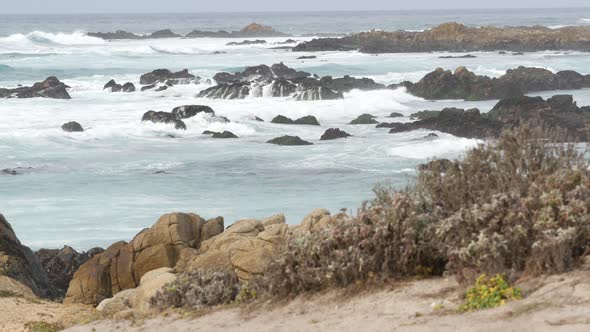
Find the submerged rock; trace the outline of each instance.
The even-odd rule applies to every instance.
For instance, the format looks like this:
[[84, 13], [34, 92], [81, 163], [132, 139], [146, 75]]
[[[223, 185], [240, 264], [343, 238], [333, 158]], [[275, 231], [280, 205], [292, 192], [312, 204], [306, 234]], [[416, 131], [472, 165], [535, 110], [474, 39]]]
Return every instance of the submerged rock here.
[[186, 124], [181, 120], [176, 118], [174, 114], [166, 112], [158, 111], [158, 112], [151, 110], [147, 112], [142, 116], [142, 122], [149, 121], [155, 123], [175, 124], [175, 129], [180, 130], [186, 130]]
[[83, 127], [77, 122], [73, 121], [71, 122], [69, 122], [62, 125], [62, 130], [66, 132], [82, 132], [84, 131]]
[[11, 89], [0, 88], [0, 98], [33, 98], [37, 97], [59, 99], [72, 99], [67, 90], [69, 87], [54, 76], [51, 76], [42, 82], [38, 82], [30, 87], [19, 87]]
[[343, 131], [338, 128], [331, 128], [327, 130], [326, 130], [324, 134], [321, 136], [320, 140], [332, 140], [340, 138], [344, 138], [352, 136], [344, 131]]
[[277, 116], [271, 120], [271, 123], [280, 124], [306, 125], [312, 125], [319, 126], [320, 124], [317, 119], [313, 116], [306, 116], [293, 120], [289, 118], [282, 115]]
[[228, 46], [233, 46], [250, 45], [257, 45], [264, 44], [268, 43], [264, 40], [245, 40], [241, 42], [230, 42], [225, 45]]
[[140, 78], [140, 85], [151, 85], [157, 83], [162, 83], [169, 82], [174, 85], [181, 84], [188, 84], [199, 81], [199, 78], [189, 73], [187, 69], [177, 72], [172, 72], [167, 69], [158, 69], [149, 73], [143, 74]]
[[237, 138], [239, 137], [229, 131], [224, 131], [222, 132], [215, 132], [212, 134], [212, 138], [224, 139], [233, 138]]
[[165, 29], [163, 30], [159, 30], [154, 32], [148, 36], [146, 37], [155, 39], [160, 38], [177, 38], [182, 37], [182, 36], [173, 32], [169, 29]]
[[313, 145], [313, 143], [303, 140], [300, 137], [296, 136], [290, 136], [286, 135], [284, 136], [278, 137], [267, 141], [267, 143], [279, 145], [291, 146], [308, 145]]
[[190, 118], [195, 116], [200, 113], [205, 113], [215, 115], [215, 113], [211, 107], [203, 105], [186, 105], [180, 106], [174, 108], [171, 113], [175, 118], [180, 120]]

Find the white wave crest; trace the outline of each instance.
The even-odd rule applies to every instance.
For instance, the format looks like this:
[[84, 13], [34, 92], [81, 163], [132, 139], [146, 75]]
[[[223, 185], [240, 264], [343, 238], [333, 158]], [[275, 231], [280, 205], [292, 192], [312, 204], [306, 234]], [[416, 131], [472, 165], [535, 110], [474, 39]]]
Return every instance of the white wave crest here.
[[106, 43], [103, 39], [92, 37], [81, 31], [76, 31], [72, 33], [51, 33], [40, 31], [34, 31], [27, 34], [14, 34], [6, 37], [0, 38], [0, 44], [42, 44], [65, 45], [71, 46], [86, 45], [102, 45]]

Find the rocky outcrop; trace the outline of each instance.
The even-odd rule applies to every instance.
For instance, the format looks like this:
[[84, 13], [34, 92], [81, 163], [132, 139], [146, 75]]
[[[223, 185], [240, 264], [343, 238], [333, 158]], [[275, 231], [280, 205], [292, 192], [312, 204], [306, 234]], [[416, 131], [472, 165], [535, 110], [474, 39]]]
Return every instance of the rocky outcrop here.
[[174, 124], [176, 130], [186, 130], [186, 124], [181, 120], [176, 118], [174, 114], [166, 112], [160, 111], [156, 111], [150, 110], [143, 114], [142, 118], [142, 122], [150, 122], [157, 123]]
[[321, 136], [320, 140], [332, 140], [340, 138], [346, 138], [352, 136], [344, 131], [343, 131], [338, 128], [331, 128], [327, 130], [326, 130], [324, 134]]
[[66, 132], [83, 132], [84, 130], [82, 126], [77, 122], [73, 121], [66, 123], [61, 126], [62, 130]]
[[454, 108], [444, 108], [437, 117], [429, 118], [410, 123], [394, 123], [390, 133], [396, 133], [405, 132], [418, 129], [427, 129], [445, 132], [459, 137], [474, 138], [484, 138], [497, 137], [500, 133], [504, 123], [481, 115], [479, 109], [474, 109], [466, 110]]
[[146, 37], [144, 36], [136, 35], [136, 34], [122, 30], [118, 30], [114, 32], [105, 32], [107, 33], [99, 32], [90, 32], [86, 35], [93, 37], [99, 38], [107, 40], [111, 40], [132, 39], [143, 39]]
[[198, 250], [184, 250], [182, 258], [176, 269], [188, 271], [197, 270], [230, 271], [234, 271], [242, 281], [247, 281], [253, 276], [262, 274], [270, 263], [279, 246], [284, 242], [289, 228], [285, 221], [284, 215], [276, 215], [262, 220], [250, 219], [237, 221], [221, 234], [203, 242]]
[[391, 118], [405, 117], [404, 116], [404, 115], [398, 112], [393, 112], [388, 116]]
[[329, 51], [343, 51], [358, 50], [364, 53], [395, 53], [443, 51], [458, 52], [493, 51], [500, 50], [518, 52], [555, 50], [567, 50], [590, 51], [590, 27], [581, 26], [552, 29], [540, 26], [526, 27], [468, 27], [459, 23], [452, 22], [439, 25], [428, 30], [416, 32], [402, 31], [389, 32], [376, 30], [354, 34], [340, 38], [321, 38], [299, 44], [292, 50], [298, 52]]
[[100, 248], [95, 248], [85, 252], [79, 253], [68, 245], [61, 249], [42, 249], [34, 253], [47, 273], [51, 292], [50, 296], [59, 299], [64, 297], [70, 282], [76, 270], [84, 263], [95, 255], [105, 251]]
[[375, 119], [376, 117], [370, 114], [364, 113], [366, 114], [359, 115], [356, 119], [352, 120], [349, 124], [353, 125], [372, 124], [376, 124], [379, 122]]
[[0, 98], [35, 98], [37, 97], [59, 99], [72, 99], [67, 90], [69, 87], [53, 75], [42, 82], [38, 82], [30, 87], [19, 87], [12, 89], [0, 88]]
[[140, 85], [150, 85], [158, 83], [165, 83], [173, 85], [184, 84], [188, 84], [200, 81], [201, 79], [189, 73], [187, 68], [178, 72], [172, 72], [167, 69], [158, 69], [149, 73], [143, 74], [140, 78]]
[[171, 113], [178, 120], [190, 118], [195, 116], [200, 113], [204, 113], [208, 114], [215, 115], [214, 111], [211, 107], [203, 105], [186, 105], [180, 106], [174, 108]]
[[212, 134], [212, 138], [222, 139], [237, 138], [239, 137], [229, 131], [224, 131], [222, 132], [213, 132]]
[[478, 109], [467, 110], [452, 108], [446, 108], [436, 114], [411, 123], [389, 123], [390, 133], [404, 132], [419, 129], [426, 129], [446, 132], [460, 137], [475, 138], [484, 138], [497, 137], [503, 129], [518, 127], [528, 123], [547, 128], [557, 128], [562, 130], [573, 140], [589, 141], [590, 137], [588, 130], [590, 126], [590, 107], [578, 107], [571, 95], [557, 95], [545, 100], [539, 97], [520, 96], [502, 99], [485, 115], [480, 114]]
[[[210, 114], [215, 120], [215, 112], [209, 106], [199, 105], [185, 105], [183, 106], [176, 107], [170, 112], [156, 111], [150, 110], [143, 114], [142, 118], [142, 122], [150, 121], [149, 122], [157, 123], [174, 124], [176, 130], [186, 130], [186, 124], [181, 120], [193, 117], [200, 113]], [[229, 122], [228, 118], [220, 117], [218, 118], [224, 122]]]
[[277, 116], [271, 120], [271, 123], [280, 124], [304, 125], [309, 125], [320, 126], [320, 124], [316, 117], [310, 115], [299, 118], [295, 120], [293, 120], [289, 118], [282, 115]]
[[136, 89], [133, 83], [129, 82], [126, 83], [122, 85], [117, 83], [114, 79], [111, 79], [103, 88], [104, 90], [108, 90], [107, 89], [111, 92], [134, 92], [137, 90]]
[[406, 82], [391, 87], [405, 86], [409, 92], [417, 96], [428, 99], [450, 99], [483, 100], [508, 98], [536, 91], [548, 91], [564, 89], [578, 89], [590, 87], [590, 76], [585, 76], [573, 71], [562, 71], [555, 74], [546, 69], [522, 67], [508, 70], [505, 75], [498, 78], [476, 75], [464, 67], [459, 67], [453, 72], [439, 68], [425, 76], [417, 83]]
[[342, 99], [344, 93], [354, 89], [368, 90], [383, 89], [384, 85], [376, 83], [371, 79], [365, 78], [360, 79], [347, 76], [340, 78], [334, 78], [327, 76], [320, 79], [312, 74], [287, 67], [282, 63], [269, 66], [263, 65], [248, 67], [243, 72], [232, 73], [222, 72], [215, 75], [214, 80], [219, 84], [200, 92], [197, 96], [204, 98], [229, 99], [242, 99], [248, 97], [290, 97], [296, 100], [325, 100]]
[[159, 30], [154, 32], [147, 36], [147, 38], [155, 39], [164, 38], [177, 38], [182, 37], [182, 36], [173, 32], [169, 29], [162, 29], [164, 30]]
[[203, 241], [209, 239], [223, 231], [223, 218], [220, 217], [206, 221], [196, 214], [172, 213], [162, 216], [151, 228], [143, 230], [129, 243], [121, 241], [114, 244], [82, 265], [75, 273], [68, 289], [64, 302], [75, 303], [98, 304], [103, 300], [123, 290], [137, 287], [141, 279], [147, 272], [164, 267], [174, 267], [179, 259], [181, 251], [188, 248], [198, 249]]
[[29, 248], [21, 244], [11, 226], [1, 213], [0, 215], [0, 276], [5, 276], [13, 279], [23, 284], [31, 289], [36, 295], [44, 297], [49, 295], [49, 280], [46, 272], [37, 258]]
[[279, 145], [291, 146], [308, 145], [313, 145], [313, 143], [304, 140], [297, 136], [292, 136], [287, 135], [279, 137], [267, 141], [267, 143]]

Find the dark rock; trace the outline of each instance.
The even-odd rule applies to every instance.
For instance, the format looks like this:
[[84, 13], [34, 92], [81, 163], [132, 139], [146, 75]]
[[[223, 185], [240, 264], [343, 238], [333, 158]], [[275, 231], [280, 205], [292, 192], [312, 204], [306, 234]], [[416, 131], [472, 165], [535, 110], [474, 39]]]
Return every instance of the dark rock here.
[[142, 122], [149, 121], [155, 123], [174, 124], [176, 130], [186, 130], [186, 124], [181, 120], [176, 118], [174, 114], [166, 112], [162, 112], [160, 111], [158, 112], [151, 110], [147, 112], [142, 116]]
[[296, 58], [302, 60], [312, 59], [316, 59], [318, 57], [316, 56], [310, 55], [312, 56], [301, 56]]
[[290, 136], [286, 135], [284, 136], [278, 137], [271, 140], [267, 141], [267, 143], [279, 145], [291, 146], [308, 145], [313, 145], [313, 143], [302, 140], [300, 137], [296, 136]]
[[250, 83], [246, 82], [239, 83], [226, 83], [217, 85], [201, 91], [197, 95], [198, 98], [225, 99], [243, 99], [249, 96], [250, 92]]
[[146, 38], [144, 36], [140, 36], [126, 31], [120, 30], [115, 31], [117, 32], [109, 32], [105, 33], [99, 32], [91, 32], [87, 34], [88, 36], [95, 37], [107, 40], [133, 39], [142, 39]]
[[176, 131], [177, 130], [186, 130], [187, 128], [185, 123], [181, 120], [175, 120], [174, 122]]
[[73, 121], [71, 122], [69, 122], [62, 125], [62, 130], [66, 132], [82, 132], [84, 131], [83, 127], [77, 122]]
[[154, 89], [156, 86], [156, 84], [150, 84], [152, 85], [147, 85], [142, 87], [141, 90], [142, 91], [151, 90], [149, 89]]
[[216, 133], [216, 132], [211, 131], [207, 130], [206, 130], [202, 132], [202, 135], [212, 135]]
[[213, 133], [212, 138], [226, 139], [231, 138], [238, 138], [238, 136], [237, 136], [231, 132], [227, 131], [225, 131], [221, 133], [217, 132]]
[[392, 112], [389, 116], [389, 117], [394, 118], [400, 117], [404, 117], [404, 115], [400, 113], [396, 112]]
[[373, 115], [365, 113], [359, 116], [355, 119], [350, 122], [349, 124], [353, 125], [368, 124], [377, 124], [378, 122]]
[[[70, 282], [75, 272], [80, 266], [92, 257], [87, 253], [79, 253], [69, 246], [66, 246], [62, 249], [42, 249], [36, 252], [35, 253], [43, 268], [47, 273], [52, 292], [52, 297], [59, 299], [64, 297]], [[103, 249], [95, 248], [92, 253], [95, 254], [99, 253]]]
[[122, 87], [121, 91], [123, 92], [127, 92], [127, 93], [131, 92], [135, 92], [136, 90], [136, 88], [133, 83], [129, 82], [126, 82]]
[[163, 38], [174, 38], [183, 37], [173, 32], [169, 29], [165, 29], [163, 30], [159, 30], [154, 32], [147, 37], [150, 38], [154, 38], [152, 39]]
[[158, 69], [146, 74], [143, 74], [140, 78], [140, 85], [149, 85], [157, 83], [163, 83], [169, 81], [173, 84], [188, 84], [195, 81], [198, 81], [198, 78], [188, 72], [188, 68], [178, 72], [172, 72], [167, 69]]
[[176, 107], [171, 112], [174, 117], [179, 120], [193, 117], [200, 113], [205, 113], [215, 115], [215, 113], [211, 107], [203, 105], [186, 105], [182, 106]]
[[0, 275], [4, 275], [18, 281], [31, 288], [36, 295], [44, 297], [50, 295], [49, 284], [49, 280], [47, 274], [41, 265], [38, 259], [28, 247], [22, 245], [18, 239], [11, 226], [4, 217], [0, 213]]
[[390, 123], [384, 122], [383, 123], [379, 123], [376, 127], [377, 128], [397, 128], [399, 125], [399, 123], [395, 122]]
[[423, 138], [428, 139], [436, 139], [440, 137], [435, 133], [430, 133]]
[[459, 56], [441, 56], [438, 58], [445, 59], [457, 59], [472, 58], [476, 58], [476, 56], [469, 54], [465, 55]]
[[293, 124], [294, 122], [293, 120], [289, 118], [282, 115], [278, 115], [272, 119], [271, 122], [271, 123], [280, 124]]
[[158, 87], [155, 91], [158, 92], [164, 91], [168, 89], [169, 87], [166, 85]]
[[0, 172], [0, 174], [6, 175], [10, 175], [14, 176], [23, 174], [27, 172], [29, 172], [34, 169], [31, 167], [17, 167], [15, 168], [10, 168], [2, 169]]
[[293, 120], [293, 124], [300, 125], [309, 125], [320, 126], [320, 124], [316, 117], [309, 115], [310, 116], [305, 116], [295, 120], [294, 122]]
[[330, 76], [322, 77], [320, 80], [320, 84], [325, 87], [337, 92], [348, 92], [354, 89], [365, 90], [365, 91], [370, 90], [384, 89], [385, 85], [374, 82], [374, 80], [367, 78], [363, 78], [359, 79], [351, 77], [347, 75], [341, 78], [334, 79]]
[[245, 40], [241, 42], [231, 42], [226, 44], [226, 46], [233, 46], [250, 45], [257, 45], [264, 44], [268, 43], [264, 40]]
[[122, 87], [119, 83], [118, 85], [114, 79], [111, 79], [109, 82], [104, 85], [103, 90], [110, 89], [111, 92], [117, 92], [121, 91]]
[[72, 99], [67, 91], [68, 86], [55, 77], [51, 76], [42, 82], [38, 82], [30, 87], [18, 87], [14, 89], [8, 89], [0, 88], [0, 98], [33, 98], [38, 97], [60, 99]]
[[419, 119], [417, 120], [422, 120], [430, 118], [437, 118], [440, 113], [440, 111], [433, 111], [425, 110], [423, 111], [417, 112], [410, 115], [410, 117], [412, 120]]
[[264, 122], [264, 120], [257, 116], [254, 116], [253, 120], [254, 119], [256, 121], [260, 122]]
[[418, 129], [425, 129], [445, 132], [459, 137], [474, 138], [484, 138], [497, 137], [501, 132], [503, 125], [501, 121], [482, 116], [478, 109], [474, 109], [466, 110], [454, 108], [444, 108], [437, 117], [433, 117], [410, 123], [399, 124], [390, 130], [390, 133], [397, 133], [410, 131]]
[[321, 136], [320, 140], [334, 140], [334, 139], [350, 137], [351, 135], [343, 131], [338, 128], [331, 128], [327, 130], [326, 130], [324, 134]]

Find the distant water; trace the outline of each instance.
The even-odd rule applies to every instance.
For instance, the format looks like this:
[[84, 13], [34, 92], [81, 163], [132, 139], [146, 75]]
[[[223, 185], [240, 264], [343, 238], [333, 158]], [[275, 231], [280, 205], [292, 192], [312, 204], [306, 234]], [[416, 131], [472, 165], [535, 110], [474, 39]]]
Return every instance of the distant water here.
[[[348, 32], [371, 29], [422, 29], [446, 21], [460, 21], [473, 25], [554, 25], [587, 24], [588, 9], [571, 10], [303, 13], [77, 16], [0, 16], [0, 87], [30, 84], [54, 74], [71, 86], [72, 100], [33, 99], [0, 100], [0, 169], [24, 167], [22, 176], [0, 175], [0, 210], [13, 225], [22, 242], [33, 247], [58, 247], [68, 244], [80, 249], [129, 239], [143, 228], [151, 225], [161, 214], [173, 211], [196, 212], [207, 218], [224, 215], [227, 224], [241, 218], [259, 218], [284, 211], [289, 223], [298, 223], [304, 215], [319, 207], [337, 211], [341, 208], [354, 209], [371, 196], [374, 184], [386, 181], [399, 188], [413, 182], [416, 165], [435, 157], [456, 157], [479, 142], [439, 133], [439, 140], [426, 140], [427, 131], [391, 135], [373, 126], [352, 126], [347, 123], [362, 113], [371, 113], [383, 121], [394, 121], [387, 117], [392, 111], [409, 115], [425, 109], [436, 110], [451, 107], [490, 109], [496, 102], [428, 101], [408, 95], [403, 89], [366, 92], [353, 91], [336, 101], [297, 102], [284, 98], [249, 98], [237, 101], [197, 99], [194, 95], [209, 84], [178, 86], [163, 92], [109, 93], [101, 89], [112, 77], [121, 83], [130, 81], [139, 86], [139, 75], [157, 68], [185, 69], [204, 78], [212, 78], [216, 72], [242, 70], [245, 66], [283, 62], [289, 66], [321, 75], [368, 77], [385, 84], [418, 79], [437, 67], [452, 69], [464, 65], [479, 74], [497, 76], [518, 65], [545, 67], [553, 71], [571, 69], [590, 75], [590, 54], [578, 52], [537, 52], [519, 56], [479, 53], [472, 59], [440, 59], [441, 53], [367, 55], [356, 52], [319, 52], [316, 59], [303, 61], [288, 50], [271, 49], [287, 38], [266, 38], [268, 45], [226, 46], [228, 39], [183, 39], [106, 41], [86, 36], [83, 31], [112, 31], [120, 28], [142, 34], [166, 27], [181, 33], [193, 30], [236, 30], [254, 20], [294, 34], [317, 32]], [[199, 116], [187, 120], [188, 131], [179, 133], [169, 126], [140, 122], [142, 114], [148, 110], [167, 111], [184, 104], [206, 104], [233, 122], [224, 125]], [[312, 114], [318, 118], [322, 127], [275, 125], [267, 122], [279, 113], [294, 118]], [[288, 134], [312, 141], [314, 146], [282, 147], [266, 144], [267, 139]], [[319, 141], [322, 132], [336, 126], [355, 136], [344, 140]], [[214, 140], [201, 135], [202, 130], [230, 130], [241, 138], [237, 140]], [[59, 126], [75, 119], [87, 129], [84, 133], [64, 134]], [[572, 91], [580, 105], [590, 105], [590, 90]], [[253, 115], [265, 119], [264, 123], [252, 120]]]
[[120, 29], [137, 33], [150, 33], [159, 29], [169, 28], [178, 33], [187, 33], [195, 29], [204, 30], [239, 30], [249, 23], [258, 22], [271, 26], [280, 31], [298, 35], [312, 33], [346, 33], [364, 31], [372, 29], [393, 30], [419, 30], [426, 29], [444, 22], [457, 21], [473, 26], [492, 25], [498, 26], [537, 25], [552, 27], [590, 24], [590, 8], [569, 8], [565, 9], [496, 9], [474, 10], [435, 10], [327, 12], [279, 12], [247, 13], [202, 13], [180, 14], [132, 14], [88, 15], [0, 15], [0, 36], [35, 31], [55, 32], [92, 31], [112, 31]]

